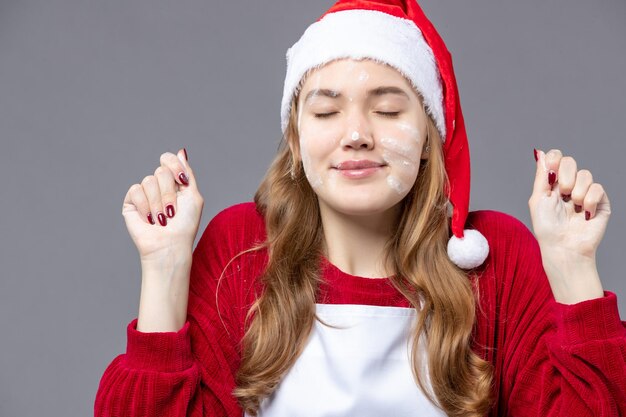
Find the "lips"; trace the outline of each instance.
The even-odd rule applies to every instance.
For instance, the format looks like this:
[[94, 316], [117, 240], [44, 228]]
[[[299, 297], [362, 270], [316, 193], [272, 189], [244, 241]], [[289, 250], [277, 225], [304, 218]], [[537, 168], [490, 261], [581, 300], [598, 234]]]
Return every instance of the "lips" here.
[[383, 163], [367, 160], [346, 160], [348, 161], [343, 161], [336, 165], [336, 169], [341, 170], [358, 170], [372, 168], [376, 168], [381, 167], [386, 165]]
[[383, 170], [386, 164], [368, 160], [347, 160], [339, 163], [335, 168], [339, 174], [345, 178], [353, 180], [359, 180], [368, 178]]

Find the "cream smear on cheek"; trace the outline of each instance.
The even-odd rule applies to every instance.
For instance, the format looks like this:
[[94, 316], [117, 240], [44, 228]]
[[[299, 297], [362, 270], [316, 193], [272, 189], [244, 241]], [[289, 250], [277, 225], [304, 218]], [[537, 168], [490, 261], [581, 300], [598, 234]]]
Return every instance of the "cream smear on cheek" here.
[[420, 161], [419, 142], [419, 130], [415, 127], [405, 122], [401, 122], [396, 125], [403, 131], [410, 132], [409, 137], [400, 138], [389, 136], [381, 138], [380, 142], [383, 149], [382, 157], [386, 164], [390, 166], [392, 173], [387, 176], [387, 184], [395, 191], [399, 194], [404, 194], [411, 188], [415, 179], [415, 174], [419, 167]]
[[419, 140], [420, 133], [418, 128], [406, 122], [399, 122], [395, 125], [403, 131], [408, 133], [417, 140]]
[[303, 168], [305, 172], [305, 175], [310, 184], [313, 189], [317, 189], [323, 185], [323, 180], [321, 176], [318, 172], [313, 172], [310, 156], [308, 153], [303, 150], [302, 153], [302, 158]]

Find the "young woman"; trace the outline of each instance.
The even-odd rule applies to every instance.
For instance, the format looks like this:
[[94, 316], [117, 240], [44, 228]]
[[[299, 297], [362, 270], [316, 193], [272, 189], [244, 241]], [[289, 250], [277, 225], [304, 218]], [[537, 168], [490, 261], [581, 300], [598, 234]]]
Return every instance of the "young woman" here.
[[289, 51], [281, 115], [284, 143], [252, 201], [228, 208], [212, 219], [192, 253], [203, 205], [186, 152], [164, 153], [155, 173], [129, 189], [124, 202], [123, 217], [142, 258], [142, 287], [138, 318], [128, 325], [128, 351], [114, 359], [103, 375], [95, 403], [95, 416], [567, 416], [626, 416], [626, 325], [620, 321], [615, 293], [603, 290], [594, 259], [611, 211], [608, 196], [587, 170], [578, 170], [574, 159], [557, 150], [536, 152], [536, 177], [529, 205], [536, 238], [517, 219], [494, 211], [469, 212], [469, 156], [466, 134], [450, 55], [435, 29], [414, 1], [381, 1], [338, 1]]

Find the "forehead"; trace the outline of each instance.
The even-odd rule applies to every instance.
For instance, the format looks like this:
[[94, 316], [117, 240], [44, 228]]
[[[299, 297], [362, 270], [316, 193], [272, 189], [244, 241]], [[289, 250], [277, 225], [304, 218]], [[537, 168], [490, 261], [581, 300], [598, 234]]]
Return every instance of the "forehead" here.
[[396, 69], [386, 64], [369, 59], [364, 59], [358, 60], [348, 58], [335, 60], [311, 71], [305, 75], [300, 92], [302, 98], [310, 90], [318, 88], [329, 88], [339, 91], [342, 89], [368, 85], [370, 88], [373, 84], [386, 85], [391, 85], [402, 87], [408, 93], [416, 94], [408, 80]]

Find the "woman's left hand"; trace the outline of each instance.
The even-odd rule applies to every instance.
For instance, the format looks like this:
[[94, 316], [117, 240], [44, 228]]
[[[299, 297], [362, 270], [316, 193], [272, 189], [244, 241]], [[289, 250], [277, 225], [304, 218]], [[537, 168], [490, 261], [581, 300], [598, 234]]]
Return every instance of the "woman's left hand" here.
[[547, 153], [537, 150], [537, 165], [533, 193], [528, 201], [533, 229], [540, 246], [543, 264], [557, 302], [569, 304], [603, 296], [603, 290], [597, 272], [595, 257], [597, 248], [604, 235], [611, 211], [608, 197], [601, 184], [593, 182], [592, 174], [587, 170], [578, 170], [576, 161], [571, 156], [563, 156], [560, 150], [552, 150]]

